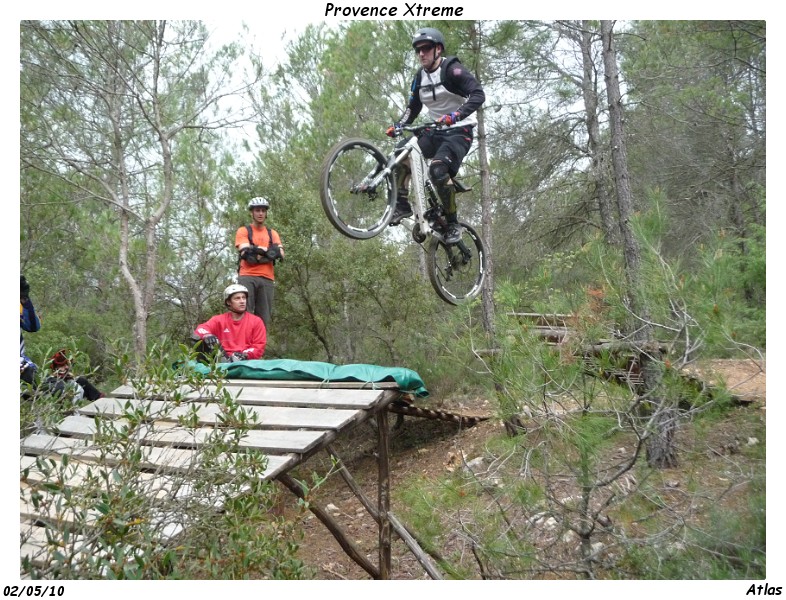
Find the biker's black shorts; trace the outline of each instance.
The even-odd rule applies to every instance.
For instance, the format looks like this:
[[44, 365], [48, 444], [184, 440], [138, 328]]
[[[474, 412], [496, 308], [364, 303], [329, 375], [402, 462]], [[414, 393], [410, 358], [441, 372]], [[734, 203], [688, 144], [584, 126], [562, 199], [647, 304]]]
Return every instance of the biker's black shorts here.
[[447, 165], [451, 176], [456, 176], [463, 160], [471, 147], [473, 139], [473, 126], [451, 128], [444, 130], [429, 130], [419, 137], [418, 143], [426, 159], [439, 160]]

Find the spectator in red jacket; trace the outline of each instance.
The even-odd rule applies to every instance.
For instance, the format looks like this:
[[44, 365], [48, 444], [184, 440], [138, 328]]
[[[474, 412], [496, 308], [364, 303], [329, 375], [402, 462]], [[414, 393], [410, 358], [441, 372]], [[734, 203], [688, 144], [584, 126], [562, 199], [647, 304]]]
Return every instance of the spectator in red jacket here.
[[197, 349], [208, 354], [218, 351], [218, 362], [234, 362], [244, 360], [261, 359], [264, 354], [267, 338], [265, 324], [261, 318], [247, 311], [248, 290], [244, 285], [233, 284], [224, 289], [224, 301], [229, 311], [212, 317], [206, 322], [197, 326], [193, 334], [202, 341]]

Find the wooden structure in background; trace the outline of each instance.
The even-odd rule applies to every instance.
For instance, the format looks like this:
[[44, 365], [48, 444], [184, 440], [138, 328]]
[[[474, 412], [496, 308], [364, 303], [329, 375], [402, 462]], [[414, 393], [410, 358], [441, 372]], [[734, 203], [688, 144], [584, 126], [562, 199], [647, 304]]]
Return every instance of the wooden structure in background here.
[[[420, 548], [411, 533], [390, 511], [389, 442], [388, 411], [404, 400], [404, 395], [393, 382], [369, 384], [302, 381], [229, 380], [226, 389], [246, 411], [257, 415], [256, 423], [241, 442], [241, 448], [257, 450], [269, 457], [263, 479], [277, 481], [299, 498], [305, 493], [288, 472], [320, 451], [329, 452], [338, 462], [342, 477], [377, 523], [379, 530], [379, 565], [373, 565], [326, 511], [311, 502], [309, 508], [331, 532], [347, 554], [374, 579], [389, 579], [391, 574], [391, 532], [395, 531], [417, 558], [430, 577], [440, 579], [442, 575], [431, 560]], [[148, 416], [137, 444], [143, 455], [137, 480], [152, 494], [172, 500], [161, 506], [176, 506], [178, 499], [193, 498], [194, 491], [187, 485], [173, 485], [173, 475], [193, 473], [200, 465], [200, 449], [219, 420], [219, 410], [211, 387], [200, 393], [184, 388], [184, 400], [177, 406], [152, 394], [140, 398], [129, 386], [121, 386], [109, 396], [79, 408], [58, 425], [57, 435], [33, 434], [21, 440], [20, 515], [21, 559], [27, 557], [37, 567], [46, 567], [51, 558], [50, 548], [59, 544], [63, 546], [70, 524], [52, 510], [53, 502], [47, 502], [47, 485], [79, 487], [89, 476], [109, 477], [113, 467], [122, 463], [124, 457], [108, 455], [100, 450], [94, 439], [97, 429], [96, 420], [109, 427], [122, 427], [124, 414], [137, 409]], [[376, 419], [377, 431], [378, 480], [376, 505], [365, 495], [332, 449], [331, 442], [368, 419]], [[175, 540], [186, 526], [175, 513], [160, 513], [159, 518], [163, 536]], [[60, 464], [64, 456], [68, 457], [67, 479], [52, 481], [52, 473], [40, 468], [38, 457], [50, 457]], [[184, 415], [196, 416], [196, 427], [183, 427], [177, 420]], [[78, 548], [81, 541], [70, 534], [67, 544], [71, 548]], [[101, 514], [86, 517], [98, 520]]]
[[[635, 388], [642, 383], [640, 371], [640, 351], [635, 344], [617, 339], [602, 339], [583, 346], [575, 351], [585, 362], [590, 363], [595, 359], [603, 354], [607, 355], [615, 366], [607, 368], [600, 373], [603, 377]], [[577, 319], [576, 315], [555, 313], [551, 314], [512, 312], [507, 315], [517, 319], [522, 327], [535, 336], [542, 338], [549, 344], [558, 346], [568, 342], [575, 329]], [[661, 351], [667, 351], [666, 347], [660, 347]], [[597, 374], [596, 370], [592, 369], [592, 374]]]

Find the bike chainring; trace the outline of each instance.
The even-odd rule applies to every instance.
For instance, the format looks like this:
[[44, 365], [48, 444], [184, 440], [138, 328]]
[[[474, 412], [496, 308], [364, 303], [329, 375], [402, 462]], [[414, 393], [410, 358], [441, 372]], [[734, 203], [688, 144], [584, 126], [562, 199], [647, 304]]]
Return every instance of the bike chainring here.
[[421, 231], [420, 224], [416, 223], [412, 230], [412, 237], [417, 243], [422, 244], [426, 239], [426, 234]]

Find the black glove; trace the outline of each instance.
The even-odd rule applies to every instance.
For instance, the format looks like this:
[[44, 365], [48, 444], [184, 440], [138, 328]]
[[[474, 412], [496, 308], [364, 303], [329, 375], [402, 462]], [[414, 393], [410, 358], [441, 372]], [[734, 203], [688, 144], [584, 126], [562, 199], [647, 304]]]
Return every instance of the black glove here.
[[29, 296], [30, 287], [24, 275], [20, 275], [20, 299], [27, 299]]
[[236, 352], [232, 355], [231, 360], [233, 362], [242, 361], [247, 360], [247, 355], [243, 352]]
[[208, 334], [203, 337], [202, 340], [208, 351], [212, 351], [220, 343], [216, 336], [212, 334]]

